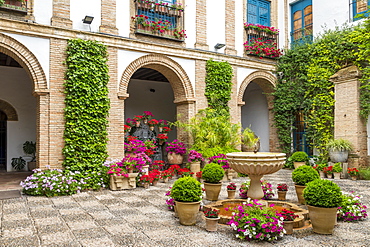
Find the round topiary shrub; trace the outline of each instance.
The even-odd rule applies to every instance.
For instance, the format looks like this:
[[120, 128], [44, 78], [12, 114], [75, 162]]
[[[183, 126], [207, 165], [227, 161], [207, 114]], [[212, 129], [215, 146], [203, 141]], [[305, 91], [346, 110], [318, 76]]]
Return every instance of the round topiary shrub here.
[[307, 162], [309, 159], [308, 155], [305, 152], [301, 151], [296, 151], [298, 152], [294, 152], [291, 157], [290, 156], [291, 161], [296, 162]]
[[317, 179], [317, 180], [307, 183], [306, 187], [303, 191], [303, 195], [307, 205], [318, 207], [329, 208], [339, 207], [342, 204], [343, 198], [341, 190], [339, 186], [332, 181], [326, 180]]
[[218, 183], [223, 179], [225, 172], [223, 168], [218, 164], [212, 163], [206, 165], [205, 166], [202, 171], [202, 177], [206, 183]]
[[197, 202], [201, 200], [202, 198], [202, 190], [201, 183], [196, 180], [195, 178], [186, 176], [178, 179], [174, 183], [171, 190], [171, 197], [175, 199], [175, 201], [186, 202]]
[[292, 179], [295, 184], [304, 186], [309, 182], [313, 181], [320, 178], [319, 175], [319, 174], [315, 169], [310, 166], [305, 165], [299, 167], [292, 172]]

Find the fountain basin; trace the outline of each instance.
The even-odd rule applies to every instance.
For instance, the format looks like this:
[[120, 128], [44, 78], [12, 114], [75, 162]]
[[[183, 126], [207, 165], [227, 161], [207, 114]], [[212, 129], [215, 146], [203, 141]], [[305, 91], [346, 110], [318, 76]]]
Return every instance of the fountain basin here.
[[[207, 205], [202, 206], [205, 208], [215, 209], [219, 210], [219, 218], [220, 216], [219, 223], [222, 224], [227, 224], [231, 219], [231, 210], [227, 211], [225, 211], [226, 206], [230, 208], [235, 207], [239, 205], [242, 205], [243, 202], [247, 202], [247, 200], [243, 199], [229, 199], [225, 200], [221, 200]], [[278, 206], [274, 209], [277, 210], [280, 208], [284, 208], [288, 210], [293, 211], [299, 217], [294, 220], [293, 228], [299, 228], [303, 227], [308, 216], [308, 211], [304, 209], [299, 207], [293, 203], [277, 201], [266, 201], [268, 205], [275, 204], [273, 205]]]
[[286, 153], [280, 153], [260, 152], [256, 153], [252, 152], [235, 152], [226, 154], [227, 159], [230, 166], [233, 169], [237, 172], [248, 175], [250, 179], [250, 187], [248, 191], [247, 196], [252, 199], [260, 199], [264, 196], [260, 181], [263, 175], [270, 174], [274, 173], [278, 171], [284, 166], [286, 157]]

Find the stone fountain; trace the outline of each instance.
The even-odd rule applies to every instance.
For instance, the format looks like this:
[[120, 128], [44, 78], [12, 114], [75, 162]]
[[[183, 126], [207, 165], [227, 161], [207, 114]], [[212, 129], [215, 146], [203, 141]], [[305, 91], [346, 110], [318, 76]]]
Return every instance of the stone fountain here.
[[250, 181], [250, 186], [248, 190], [247, 196], [252, 199], [261, 199], [264, 195], [260, 181], [263, 176], [267, 174], [271, 174], [276, 172], [280, 170], [283, 166], [285, 164], [286, 154], [284, 153], [258, 152], [235, 152], [226, 154], [228, 162], [231, 168], [240, 173], [249, 175]]

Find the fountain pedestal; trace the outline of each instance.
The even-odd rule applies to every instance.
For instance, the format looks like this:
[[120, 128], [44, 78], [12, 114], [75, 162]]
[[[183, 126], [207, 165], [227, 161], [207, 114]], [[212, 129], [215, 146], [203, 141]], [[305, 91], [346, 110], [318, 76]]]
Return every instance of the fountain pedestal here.
[[278, 171], [284, 166], [286, 157], [286, 153], [280, 153], [260, 152], [256, 153], [252, 152], [237, 152], [226, 154], [229, 165], [236, 171], [243, 174], [247, 174], [250, 179], [250, 186], [248, 190], [247, 196], [252, 199], [261, 199], [264, 195], [260, 181], [263, 175], [270, 174], [274, 173]]

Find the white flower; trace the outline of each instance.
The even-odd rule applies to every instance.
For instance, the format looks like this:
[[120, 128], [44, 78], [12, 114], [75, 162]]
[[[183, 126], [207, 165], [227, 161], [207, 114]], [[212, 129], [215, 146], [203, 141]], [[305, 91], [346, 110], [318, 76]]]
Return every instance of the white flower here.
[[286, 231], [283, 227], [283, 233], [286, 234]]
[[246, 224], [244, 227], [245, 228], [249, 227], [250, 226]]
[[285, 219], [282, 217], [280, 217], [280, 221], [283, 221]]
[[239, 234], [236, 234], [236, 238], [239, 238]]
[[232, 215], [235, 215], [237, 213], [233, 212], [232, 211]]

